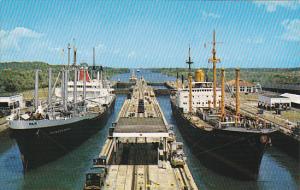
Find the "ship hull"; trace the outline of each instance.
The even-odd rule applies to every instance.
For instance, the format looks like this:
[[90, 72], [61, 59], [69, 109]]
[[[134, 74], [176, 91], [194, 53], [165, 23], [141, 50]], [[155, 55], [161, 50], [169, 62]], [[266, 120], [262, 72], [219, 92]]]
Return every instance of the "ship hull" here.
[[21, 155], [21, 157], [25, 171], [34, 168], [52, 161], [64, 155], [78, 146], [83, 143], [86, 139], [94, 134], [103, 127], [106, 123], [110, 115], [114, 108], [115, 98], [111, 104], [107, 106], [104, 112], [97, 114], [93, 117], [77, 121], [76, 122], [62, 125], [47, 127], [31, 129], [11, 129], [11, 133], [12, 137], [16, 139]]
[[272, 133], [273, 146], [279, 149], [283, 152], [287, 154], [297, 160], [299, 160], [300, 158], [300, 142], [292, 137], [285, 134], [279, 131], [276, 131], [273, 135]]
[[178, 127], [182, 135], [189, 145], [196, 156], [201, 162], [202, 164], [220, 174], [243, 180], [252, 180], [257, 178], [261, 161], [266, 145], [260, 142], [261, 134], [246, 133], [240, 132], [234, 132], [222, 130], [217, 130], [207, 131], [193, 125], [189, 120], [184, 117], [182, 113], [171, 101], [172, 111], [175, 118], [178, 124]]

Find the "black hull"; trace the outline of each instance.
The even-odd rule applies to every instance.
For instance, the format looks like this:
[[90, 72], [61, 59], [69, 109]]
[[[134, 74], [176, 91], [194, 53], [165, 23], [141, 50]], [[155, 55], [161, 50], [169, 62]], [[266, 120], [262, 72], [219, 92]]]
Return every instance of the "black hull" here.
[[207, 131], [194, 126], [190, 121], [185, 118], [179, 109], [171, 102], [172, 110], [174, 116], [178, 124], [178, 127], [182, 135], [189, 145], [195, 155], [200, 160], [202, 164], [220, 174], [242, 180], [252, 180], [257, 178], [263, 154], [266, 146], [260, 142], [261, 134], [248, 133], [219, 130]]
[[292, 137], [286, 135], [279, 131], [276, 131], [273, 135], [272, 133], [273, 146], [279, 149], [283, 152], [287, 154], [295, 159], [299, 161], [300, 157], [300, 142]]
[[65, 125], [43, 128], [38, 129], [18, 130], [12, 130], [12, 137], [16, 139], [21, 155], [21, 157], [25, 171], [29, 169], [35, 168], [42, 165], [55, 160], [60, 157], [77, 147], [103, 127], [106, 123], [110, 115], [114, 108], [115, 99], [106, 110], [106, 111], [96, 117], [92, 119], [88, 119], [79, 121], [75, 123]]

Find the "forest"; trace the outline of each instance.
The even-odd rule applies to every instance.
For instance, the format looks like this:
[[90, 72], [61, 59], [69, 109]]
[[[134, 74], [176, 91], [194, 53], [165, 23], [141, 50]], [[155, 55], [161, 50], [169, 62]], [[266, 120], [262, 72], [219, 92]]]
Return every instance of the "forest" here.
[[[19, 93], [24, 91], [29, 90], [34, 88], [35, 70], [37, 69], [40, 70], [39, 75], [39, 87], [43, 88], [48, 86], [48, 68], [52, 68], [53, 78], [53, 84], [58, 75], [59, 72], [63, 69], [64, 65], [54, 65], [43, 62], [0, 62], [0, 94], [11, 93]], [[113, 75], [122, 73], [129, 72], [129, 69], [123, 68], [115, 68], [105, 67], [103, 68], [105, 76], [109, 78]], [[96, 66], [96, 70], [102, 69], [98, 66]], [[89, 70], [94, 69], [90, 65]]]
[[[240, 68], [240, 74], [241, 80], [244, 80], [255, 83], [259, 83], [263, 85], [277, 84], [282, 85], [290, 84], [295, 85], [300, 85], [300, 68]], [[188, 75], [188, 68], [156, 68], [151, 70], [155, 72], [160, 72], [167, 75], [176, 77], [178, 72], [180, 79], [182, 74], [186, 78]], [[225, 68], [225, 75], [226, 81], [229, 81], [235, 79], [235, 68]], [[208, 81], [212, 81], [213, 76], [212, 69], [203, 69], [208, 77]], [[221, 70], [219, 67], [217, 70], [217, 77], [220, 82]], [[196, 69], [192, 69], [193, 74]]]

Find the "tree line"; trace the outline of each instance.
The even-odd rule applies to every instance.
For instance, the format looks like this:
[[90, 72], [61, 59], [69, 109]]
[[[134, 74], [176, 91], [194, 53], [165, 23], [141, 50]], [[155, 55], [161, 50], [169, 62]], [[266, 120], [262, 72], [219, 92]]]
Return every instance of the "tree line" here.
[[[64, 65], [54, 65], [43, 62], [0, 62], [0, 94], [7, 93], [19, 93], [23, 91], [32, 89], [34, 88], [35, 72], [36, 69], [40, 70], [39, 77], [39, 87], [43, 88], [44, 87], [48, 87], [48, 68], [52, 68], [53, 78], [52, 76], [53, 84], [59, 73], [64, 67]], [[104, 67], [103, 69], [105, 74], [108, 78], [113, 75], [122, 73], [129, 72], [129, 69], [124, 68], [120, 68], [116, 69], [117, 68]], [[94, 68], [90, 66], [89, 69], [90, 70], [94, 69], [99, 70], [103, 68], [97, 66]]]

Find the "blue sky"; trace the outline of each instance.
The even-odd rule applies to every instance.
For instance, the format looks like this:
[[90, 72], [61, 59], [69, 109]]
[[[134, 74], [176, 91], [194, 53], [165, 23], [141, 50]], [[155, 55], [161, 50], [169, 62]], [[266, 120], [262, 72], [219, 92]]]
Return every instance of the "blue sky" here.
[[21, 1], [0, 0], [0, 61], [43, 61], [53, 64], [67, 63], [67, 56], [62, 56], [61, 49], [66, 49], [68, 43], [75, 43], [78, 50], [78, 61], [92, 63], [92, 48], [96, 46], [96, 64], [115, 67], [185, 67], [189, 43], [192, 49], [192, 57], [195, 63], [193, 67], [209, 67], [207, 61], [210, 56], [211, 46], [208, 42], [212, 41], [212, 31], [216, 30], [217, 40], [223, 43], [217, 44], [217, 54], [221, 59], [220, 67], [300, 67], [300, 1], [263, 1], [251, 2], [245, 1], [237, 3], [233, 1], [141, 1], [84, 1], [67, 0], [61, 1], [35, 1], [25, 0]]

